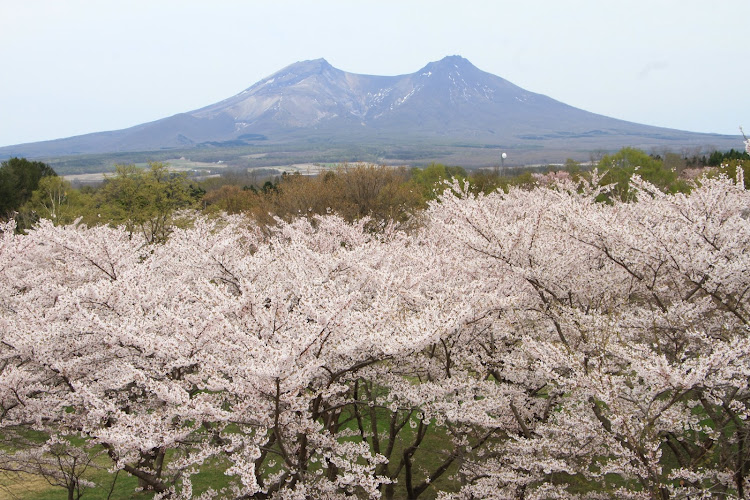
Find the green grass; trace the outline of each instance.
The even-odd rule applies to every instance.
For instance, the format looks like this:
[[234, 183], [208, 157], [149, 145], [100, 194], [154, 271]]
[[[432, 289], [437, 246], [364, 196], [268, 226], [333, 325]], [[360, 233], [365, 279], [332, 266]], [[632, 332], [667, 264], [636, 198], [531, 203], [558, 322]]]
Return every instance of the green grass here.
[[[96, 447], [91, 450], [91, 454], [99, 454], [81, 477], [95, 483], [96, 487], [86, 488], [81, 498], [89, 500], [148, 499], [153, 498], [153, 493], [140, 493], [135, 491], [138, 485], [137, 479], [123, 471], [113, 473], [108, 469], [113, 465], [108, 456], [101, 452], [101, 448]], [[67, 498], [67, 491], [62, 487], [50, 485], [42, 476], [22, 473], [0, 473], [0, 500], [10, 499], [27, 500], [54, 500]], [[230, 478], [224, 474], [227, 464], [215, 459], [200, 467], [200, 472], [192, 477], [194, 495], [198, 495], [211, 488], [218, 490], [228, 485]], [[46, 439], [40, 432], [28, 431], [25, 437], [39, 443], [43, 443]], [[80, 445], [84, 439], [74, 438], [69, 441]], [[169, 463], [170, 454], [168, 452], [165, 465]]]
[[[128, 499], [150, 499], [153, 495], [149, 493], [136, 493], [137, 480], [125, 472], [111, 473], [108, 469], [112, 463], [106, 455], [100, 454], [95, 460], [95, 467], [91, 467], [83, 477], [94, 482], [98, 486], [84, 491], [83, 500]], [[421, 483], [426, 476], [437, 469], [455, 449], [446, 428], [432, 423], [413, 457], [414, 485]], [[20, 474], [0, 474], [0, 499], [38, 499], [43, 500], [66, 499], [66, 492], [63, 488], [50, 486], [42, 477]], [[546, 482], [567, 488], [569, 492], [581, 494], [594, 491], [615, 495], [618, 488], [623, 487], [636, 490], [640, 488], [634, 479], [627, 479], [613, 473], [594, 480], [578, 475], [553, 473], [545, 478]], [[228, 485], [234, 479], [223, 474], [229, 464], [221, 458], [215, 458], [200, 467], [200, 472], [192, 477], [194, 495], [199, 495], [209, 488], [219, 490]], [[461, 484], [453, 477], [459, 468], [459, 460], [455, 460], [445, 473], [430, 485], [419, 498], [428, 500], [434, 499], [439, 491], [456, 492]], [[403, 455], [403, 451], [414, 442], [416, 430], [407, 424], [397, 436], [397, 440], [390, 458], [393, 464], [389, 471], [395, 470]], [[375, 412], [382, 451], [386, 449], [388, 430], [391, 413], [387, 408], [376, 408]], [[395, 487], [395, 498], [406, 498], [405, 474], [402, 468]], [[665, 446], [663, 461], [666, 470], [678, 466]], [[361, 407], [364, 429], [370, 430], [370, 408], [366, 406]], [[42, 433], [27, 431], [25, 437], [36, 442], [42, 442], [46, 439]], [[347, 430], [358, 430], [356, 420], [350, 419], [344, 426]], [[270, 467], [264, 465], [265, 476], [277, 471], [280, 466]], [[361, 442], [362, 438], [357, 435], [343, 438], [348, 441]], [[311, 472], [320, 467], [318, 462], [311, 465]], [[240, 432], [239, 428], [228, 428], [228, 432]], [[280, 461], [277, 456], [269, 455], [269, 459]], [[351, 416], [345, 412], [340, 418], [344, 419]], [[81, 444], [82, 440], [73, 438], [74, 443]], [[168, 452], [165, 468], [171, 458]]]
[[[125, 472], [111, 473], [108, 469], [111, 465], [109, 458], [101, 453], [83, 476], [98, 486], [85, 490], [82, 498], [86, 500], [149, 499], [154, 495], [150, 493], [136, 493], [137, 480]], [[0, 476], [0, 483], [6, 488], [0, 491], [0, 499], [39, 500], [66, 499], [67, 491], [60, 487], [51, 486], [42, 477], [26, 474]], [[419, 484], [425, 476], [420, 472], [423, 468], [432, 473], [452, 450], [450, 441], [442, 428], [431, 426], [424, 438], [423, 442], [413, 457], [414, 467], [414, 484]], [[218, 490], [228, 485], [232, 478], [223, 474], [228, 464], [217, 459], [200, 467], [200, 472], [192, 477], [194, 496], [211, 488]], [[456, 464], [420, 496], [420, 498], [431, 499], [435, 498], [438, 490], [455, 490], [457, 486], [449, 478], [450, 474], [456, 470]], [[400, 460], [404, 449], [412, 443], [416, 432], [407, 424], [398, 436], [391, 459], [397, 464]], [[377, 415], [381, 436], [381, 446], [386, 446], [387, 424], [390, 418], [390, 411], [386, 409], [377, 409]], [[403, 469], [396, 484], [396, 499], [405, 496], [404, 483], [405, 475]], [[35, 440], [41, 442], [45, 440], [41, 433], [34, 433]], [[346, 439], [352, 441], [361, 441], [360, 437], [354, 436]], [[356, 428], [356, 421], [351, 421], [346, 427]], [[369, 417], [365, 416], [365, 426], [369, 428]], [[277, 467], [267, 469], [267, 474], [276, 471]], [[312, 464], [314, 470], [319, 464]], [[169, 463], [169, 453], [165, 462]]]

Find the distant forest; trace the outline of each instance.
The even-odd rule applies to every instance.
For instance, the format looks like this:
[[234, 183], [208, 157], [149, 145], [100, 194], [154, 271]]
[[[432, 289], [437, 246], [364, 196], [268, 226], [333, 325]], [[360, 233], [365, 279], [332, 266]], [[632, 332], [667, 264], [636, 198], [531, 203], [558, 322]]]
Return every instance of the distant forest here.
[[357, 163], [336, 165], [317, 175], [301, 175], [297, 172], [272, 175], [273, 170], [224, 169], [222, 174], [199, 180], [184, 173], [171, 172], [165, 162], [151, 162], [148, 169], [122, 164], [100, 184], [76, 187], [56, 174], [55, 170], [43, 162], [14, 158], [2, 162], [0, 169], [0, 214], [3, 219], [16, 218], [19, 231], [32, 227], [39, 219], [51, 219], [56, 224], [69, 224], [78, 220], [90, 226], [102, 224], [122, 225], [148, 232], [155, 238], [164, 237], [169, 229], [169, 220], [174, 212], [193, 208], [206, 213], [246, 214], [262, 224], [272, 223], [275, 217], [287, 220], [294, 217], [336, 213], [350, 222], [367, 216], [376, 224], [392, 221], [407, 223], [453, 180], [467, 181], [472, 191], [488, 193], [499, 188], [507, 191], [510, 186], [530, 187], [546, 183], [555, 176], [590, 177], [594, 166], [601, 176], [600, 183], [617, 185], [611, 196], [628, 197], [628, 181], [635, 173], [667, 192], [685, 192], [690, 189], [690, 180], [704, 173], [711, 175], [722, 173], [734, 177], [737, 166], [744, 169], [746, 184], [749, 178], [750, 157], [747, 152], [735, 150], [688, 157], [674, 153], [650, 154], [631, 148], [625, 148], [616, 153], [601, 156], [595, 165], [583, 165], [570, 159], [564, 165], [528, 168], [468, 169], [436, 163], [421, 168], [391, 167]]

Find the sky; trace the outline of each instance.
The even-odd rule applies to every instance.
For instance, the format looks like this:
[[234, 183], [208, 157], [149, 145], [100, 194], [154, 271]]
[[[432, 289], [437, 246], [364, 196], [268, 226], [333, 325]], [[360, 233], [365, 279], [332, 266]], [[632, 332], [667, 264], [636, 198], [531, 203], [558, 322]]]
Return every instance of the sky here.
[[524, 88], [585, 110], [633, 122], [699, 132], [738, 134], [743, 123], [750, 133], [750, 0], [490, 0], [263, 0], [0, 0], [0, 146], [120, 129], [197, 109], [232, 96], [295, 61], [323, 58], [342, 71], [375, 75], [396, 75], [416, 72], [428, 63], [450, 55], [462, 55], [480, 69], [502, 77]]

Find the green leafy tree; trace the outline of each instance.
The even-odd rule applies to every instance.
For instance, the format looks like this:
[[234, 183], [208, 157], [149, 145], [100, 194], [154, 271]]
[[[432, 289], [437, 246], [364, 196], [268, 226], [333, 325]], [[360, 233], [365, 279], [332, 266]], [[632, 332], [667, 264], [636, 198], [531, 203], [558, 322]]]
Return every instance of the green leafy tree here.
[[55, 171], [47, 164], [37, 161], [30, 161], [24, 158], [14, 157], [0, 164], [0, 218], [10, 218], [27, 201], [31, 198], [32, 194], [37, 188], [41, 179], [48, 176], [56, 176]]
[[145, 171], [133, 165], [117, 165], [115, 176], [107, 179], [97, 193], [96, 216], [104, 221], [117, 225], [124, 225], [130, 233], [141, 232], [149, 243], [163, 241], [171, 231], [173, 215], [177, 210], [191, 207], [201, 192], [191, 186], [186, 176], [181, 173], [170, 172], [165, 164], [153, 161]]
[[90, 205], [92, 201], [92, 196], [73, 188], [69, 182], [58, 176], [47, 176], [40, 179], [38, 187], [32, 194], [30, 199], [20, 208], [18, 218], [21, 225], [26, 228], [30, 227], [41, 219], [50, 219], [57, 225], [64, 225], [72, 223], [78, 218], [87, 215], [90, 211]]
[[750, 189], [750, 160], [735, 159], [731, 159], [720, 165], [717, 170], [720, 173], [725, 174], [728, 178], [737, 179], [737, 170], [740, 169], [743, 171], [744, 189]]
[[[603, 173], [601, 184], [615, 184], [614, 188], [610, 196], [614, 196], [624, 200], [630, 200], [633, 194], [629, 192], [629, 181], [634, 174], [638, 174], [645, 180], [670, 193], [679, 192], [686, 192], [689, 188], [687, 183], [679, 179], [676, 169], [667, 168], [662, 161], [653, 157], [638, 149], [626, 147], [612, 155], [605, 155], [598, 164], [599, 171]], [[607, 199], [603, 195], [600, 201]]]
[[576, 179], [580, 177], [582, 170], [580, 163], [571, 158], [567, 158], [564, 163], [563, 170], [569, 173], [572, 178]]
[[412, 181], [424, 199], [433, 199], [444, 191], [444, 187], [440, 184], [445, 180], [450, 180], [454, 178], [461, 179], [465, 179], [467, 175], [466, 171], [461, 167], [451, 167], [436, 163], [433, 163], [423, 169], [417, 168], [412, 169]]

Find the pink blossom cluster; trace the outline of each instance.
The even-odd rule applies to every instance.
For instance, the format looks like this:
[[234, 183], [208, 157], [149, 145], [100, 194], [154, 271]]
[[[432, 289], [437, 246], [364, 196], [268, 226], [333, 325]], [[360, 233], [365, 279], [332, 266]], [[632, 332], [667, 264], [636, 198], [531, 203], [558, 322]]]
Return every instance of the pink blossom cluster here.
[[[374, 234], [364, 220], [351, 225], [335, 215], [298, 219], [264, 231], [240, 216], [195, 217], [189, 228], [176, 229], [163, 244], [151, 244], [119, 227], [55, 226], [44, 221], [26, 235], [14, 234], [12, 223], [0, 227], [0, 430], [35, 429], [46, 432], [55, 446], [97, 446], [111, 459], [111, 467], [139, 478], [139, 485], [163, 498], [416, 498], [428, 491], [440, 498], [657, 498], [749, 495], [750, 330], [750, 193], [726, 179], [702, 179], [690, 194], [666, 195], [636, 177], [631, 185], [638, 201], [596, 203], [597, 188], [559, 177], [547, 186], [478, 196], [456, 183], [427, 209], [416, 232], [390, 226]], [[190, 477], [206, 466], [222, 467], [232, 485], [219, 491], [194, 492]], [[0, 465], [41, 451], [30, 442], [28, 449], [0, 452]]]
[[571, 179], [570, 172], [563, 170], [554, 171], [543, 174], [536, 173], [532, 174], [533, 177], [539, 185], [546, 186], [553, 185], [559, 182], [569, 182]]

